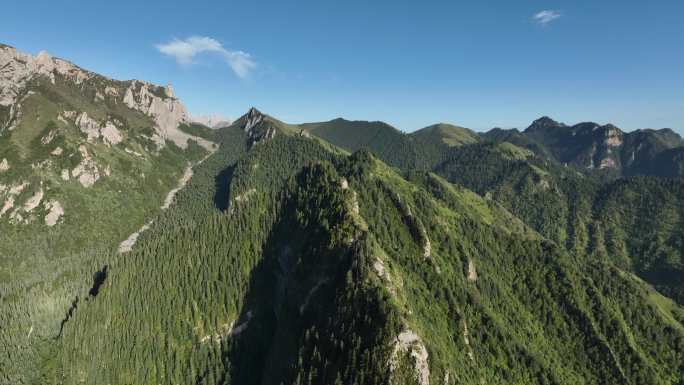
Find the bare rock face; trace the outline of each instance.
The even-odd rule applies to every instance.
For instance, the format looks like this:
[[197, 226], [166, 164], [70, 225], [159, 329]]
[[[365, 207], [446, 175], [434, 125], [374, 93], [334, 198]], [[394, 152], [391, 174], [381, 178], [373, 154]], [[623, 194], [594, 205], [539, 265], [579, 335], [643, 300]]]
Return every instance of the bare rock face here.
[[252, 133], [253, 128], [257, 126], [263, 119], [263, 115], [257, 110], [255, 108], [251, 108], [248, 113], [247, 116], [247, 120], [244, 127], [244, 131], [249, 134], [248, 135]]
[[55, 78], [55, 74], [59, 74], [79, 84], [93, 76], [90, 72], [81, 69], [71, 63], [61, 59], [51, 57], [48, 53], [42, 52], [35, 56], [19, 52], [13, 47], [0, 47], [0, 105], [5, 106], [9, 106], [14, 105], [17, 101], [28, 81], [39, 75], [47, 76], [54, 84]]
[[107, 120], [105, 123], [101, 123], [90, 117], [86, 112], [76, 115], [76, 111], [65, 111], [59, 115], [58, 119], [66, 123], [68, 123], [67, 119], [71, 119], [75, 116], [74, 122], [87, 137], [87, 141], [91, 143], [95, 142], [98, 138], [102, 138], [104, 142], [111, 145], [115, 145], [123, 141], [124, 137], [123, 133], [122, 133], [114, 122], [122, 123], [115, 119], [113, 121]]
[[47, 226], [51, 227], [57, 224], [58, 220], [64, 215], [64, 210], [62, 206], [57, 200], [52, 200], [45, 204], [45, 208], [48, 213], [46, 215], [44, 219]]
[[116, 126], [111, 121], [107, 121], [103, 127], [101, 128], [100, 132], [104, 140], [111, 145], [115, 145], [123, 141], [123, 135]]
[[430, 376], [428, 360], [428, 352], [420, 337], [416, 333], [408, 329], [404, 329], [396, 338], [390, 360], [390, 373], [392, 373], [396, 370], [399, 352], [409, 353], [412, 359], [414, 367], [417, 382], [421, 385], [429, 385], [429, 376]]
[[105, 88], [105, 94], [108, 96], [113, 97], [115, 98], [119, 96], [119, 93], [117, 89], [113, 87], [109, 86], [108, 86], [106, 87]]
[[41, 204], [45, 195], [41, 185], [29, 198], [25, 200], [23, 205], [14, 205], [16, 204], [20, 194], [30, 185], [28, 182], [20, 182], [9, 186], [0, 184], [0, 199], [4, 199], [4, 202], [0, 200], [0, 217], [2, 217], [6, 214], [9, 214], [10, 223], [18, 224], [19, 223], [27, 223], [34, 218], [31, 214], [35, 208]]
[[85, 146], [81, 145], [79, 149], [82, 159], [80, 163], [71, 171], [71, 175], [79, 180], [82, 186], [88, 188], [93, 186], [96, 181], [100, 178], [100, 174], [95, 162]]
[[10, 166], [8, 160], [5, 158], [3, 158], [1, 162], [0, 160], [0, 172], [4, 172], [9, 170]]
[[477, 281], [477, 272], [475, 266], [475, 265], [472, 259], [469, 259], [468, 262], [468, 278], [467, 276], [468, 281], [474, 282]]
[[618, 147], [623, 144], [622, 133], [617, 127], [612, 126], [607, 129], [605, 134], [606, 136], [604, 142], [606, 146], [611, 147]]
[[95, 120], [89, 117], [86, 112], [82, 112], [76, 119], [75, 123], [77, 124], [81, 131], [86, 134], [89, 142], [93, 142], [100, 137], [100, 124]]
[[4, 202], [0, 208], [0, 218], [16, 206], [14, 206], [16, 197], [23, 192], [25, 188], [30, 184], [26, 182], [16, 183], [10, 186], [0, 185], [0, 196], [4, 196]]
[[276, 134], [276, 129], [270, 125], [261, 123], [265, 121], [265, 116], [255, 108], [253, 106], [245, 116], [245, 120], [242, 127], [249, 138], [252, 144], [256, 144], [262, 141], [272, 139]]
[[[0, 50], [0, 106], [9, 107], [9, 117], [5, 122], [0, 121], [0, 131], [11, 130], [15, 127], [21, 116], [21, 101], [26, 94], [26, 88], [30, 81], [39, 76], [44, 76], [54, 84], [57, 75], [78, 85], [98, 75], [82, 69], [65, 60], [54, 58], [44, 51], [36, 56], [19, 52], [12, 47], [2, 46]], [[162, 89], [149, 83], [135, 80], [127, 83], [117, 82], [117, 84], [129, 84], [123, 96], [113, 83], [95, 91], [95, 103], [108, 99], [115, 103], [122, 102], [127, 106], [153, 118], [155, 123], [155, 134], [152, 138], [161, 148], [168, 139], [182, 148], [187, 148], [188, 140], [194, 140], [208, 150], [212, 150], [212, 143], [206, 140], [185, 133], [178, 128], [179, 124], [189, 122], [186, 108], [174, 95], [173, 89], [170, 85]], [[76, 125], [87, 135], [89, 143], [101, 137], [109, 144], [117, 144], [123, 140], [123, 136], [114, 122], [100, 123], [84, 112], [77, 115], [75, 111], [65, 111], [56, 118], [66, 124], [67, 119], [75, 120]]]
[[173, 142], [178, 146], [182, 148], [187, 148], [188, 142], [191, 139], [196, 141], [210, 151], [212, 147], [210, 142], [185, 133], [178, 128], [179, 124], [185, 123], [189, 122], [188, 113], [184, 105], [177, 99], [173, 98], [173, 89], [169, 86], [164, 89], [165, 98], [154, 94], [152, 90], [153, 85], [147, 82], [133, 81], [125, 93], [123, 101], [129, 108], [139, 111], [153, 118], [156, 124], [156, 133], [153, 138], [159, 147], [163, 146], [165, 140], [169, 140]]

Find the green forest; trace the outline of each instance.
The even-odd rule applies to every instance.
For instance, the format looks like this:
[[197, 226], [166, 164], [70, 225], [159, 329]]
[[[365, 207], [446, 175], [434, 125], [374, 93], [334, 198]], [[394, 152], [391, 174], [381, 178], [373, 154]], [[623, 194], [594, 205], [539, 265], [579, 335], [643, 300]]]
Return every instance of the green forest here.
[[[211, 155], [200, 149], [182, 152], [194, 166], [194, 174], [168, 210], [152, 210], [154, 219], [130, 252], [120, 253], [116, 236], [93, 242], [100, 248], [65, 249], [65, 254], [47, 256], [47, 246], [32, 244], [53, 268], [34, 273], [20, 264], [3, 274], [26, 273], [20, 284], [2, 285], [0, 383], [49, 384], [527, 384], [684, 384], [683, 181], [653, 176], [619, 177], [582, 173], [525, 146], [433, 128], [422, 134], [406, 135], [382, 123], [336, 121], [291, 127], [257, 111], [216, 132], [197, 125], [183, 129], [220, 145]], [[144, 214], [121, 232], [144, 225]]]

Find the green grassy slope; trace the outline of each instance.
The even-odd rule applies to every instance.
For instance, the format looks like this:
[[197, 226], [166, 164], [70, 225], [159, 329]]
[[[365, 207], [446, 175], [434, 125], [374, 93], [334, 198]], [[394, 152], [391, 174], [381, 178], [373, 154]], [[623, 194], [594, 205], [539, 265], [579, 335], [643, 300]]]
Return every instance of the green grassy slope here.
[[481, 141], [480, 137], [474, 132], [466, 128], [444, 123], [440, 123], [438, 124], [432, 125], [416, 131], [410, 134], [410, 136], [422, 141], [438, 144], [445, 144], [451, 147], [461, 146], [467, 144], [471, 144]]

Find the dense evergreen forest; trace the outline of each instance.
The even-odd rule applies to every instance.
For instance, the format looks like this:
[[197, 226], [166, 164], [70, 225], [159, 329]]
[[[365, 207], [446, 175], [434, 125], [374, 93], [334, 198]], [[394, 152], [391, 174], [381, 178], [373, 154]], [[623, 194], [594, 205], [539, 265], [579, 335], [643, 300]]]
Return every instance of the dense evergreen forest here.
[[[545, 237], [563, 246], [573, 255], [609, 258], [620, 267], [634, 272], [682, 305], [684, 300], [684, 249], [682, 242], [684, 235], [684, 181], [679, 177], [634, 176], [615, 179], [611, 174], [584, 171], [562, 165], [547, 154], [552, 151], [518, 133], [514, 141], [523, 147], [505, 141], [511, 134], [497, 134], [497, 129], [487, 133], [481, 141], [456, 147], [438, 143], [434, 139], [427, 144], [416, 140], [416, 134], [407, 135], [390, 128], [371, 123], [376, 131], [372, 140], [351, 144], [341, 139], [346, 134], [355, 135], [361, 122], [348, 127], [319, 124], [312, 126], [312, 132], [335, 144], [352, 151], [367, 148], [387, 163], [405, 172], [417, 169], [430, 170], [450, 181], [497, 202]], [[431, 153], [426, 157], [416, 157], [420, 152]]]
[[2, 332], [21, 344], [22, 350], [5, 348], [0, 380], [7, 383], [74, 384], [566, 384], [684, 384], [684, 311], [681, 305], [682, 181], [646, 177], [612, 180], [582, 174], [512, 143], [473, 139], [446, 142], [422, 135], [408, 136], [386, 126], [368, 133], [368, 138], [346, 136], [344, 130], [367, 131], [336, 120], [333, 126], [291, 126], [252, 111], [229, 127], [213, 133], [198, 126], [184, 129], [220, 143], [218, 150], [194, 168], [194, 174], [168, 210], [160, 211], [129, 253], [118, 253], [114, 248], [61, 258], [70, 274], [51, 281], [62, 289], [64, 318], [51, 322], [47, 332], [35, 337], [25, 328]]

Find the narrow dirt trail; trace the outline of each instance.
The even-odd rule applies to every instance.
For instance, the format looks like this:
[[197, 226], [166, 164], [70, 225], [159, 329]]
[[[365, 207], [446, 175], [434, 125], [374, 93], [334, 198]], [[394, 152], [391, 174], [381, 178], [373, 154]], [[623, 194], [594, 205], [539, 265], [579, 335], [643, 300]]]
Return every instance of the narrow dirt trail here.
[[[194, 165], [191, 164], [187, 166], [182, 176], [178, 181], [177, 187], [169, 191], [160, 209], [165, 210], [171, 206], [177, 193], [185, 187], [193, 175], [193, 168], [200, 165], [216, 151], [216, 149], [212, 149], [208, 155], [207, 155]], [[130, 252], [136, 243], [140, 235], [145, 231], [149, 229], [154, 222], [154, 220], [150, 220], [139, 229], [133, 233], [125, 240], [121, 242], [118, 249], [119, 253], [125, 253]]]

